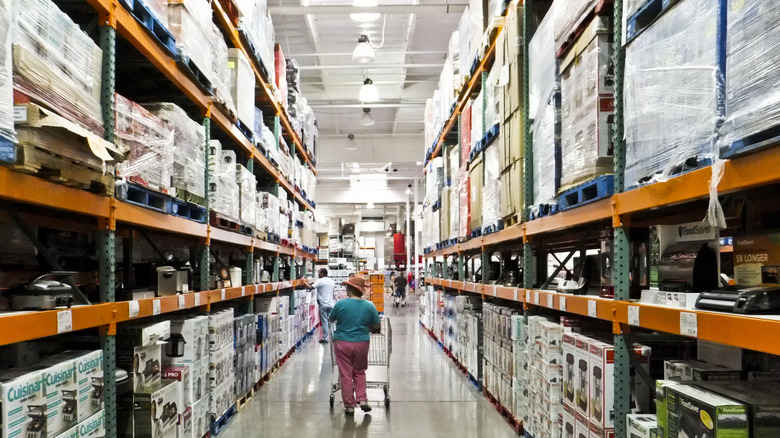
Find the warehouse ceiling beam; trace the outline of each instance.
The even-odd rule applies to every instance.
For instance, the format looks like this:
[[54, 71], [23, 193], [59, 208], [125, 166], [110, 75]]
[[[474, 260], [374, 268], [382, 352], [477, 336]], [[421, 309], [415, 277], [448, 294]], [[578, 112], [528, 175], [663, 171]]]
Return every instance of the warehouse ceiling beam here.
[[[385, 56], [396, 55], [437, 55], [446, 56], [448, 52], [446, 51], [382, 51], [381, 55]], [[345, 56], [352, 57], [353, 52], [332, 52], [328, 53], [307, 53], [290, 55], [290, 58], [295, 59], [310, 57], [334, 57]]]
[[343, 15], [359, 13], [402, 14], [461, 14], [466, 10], [467, 4], [448, 4], [444, 4], [406, 5], [381, 5], [370, 7], [364, 7], [348, 5], [329, 5], [307, 6], [287, 6], [269, 7], [268, 10], [271, 16], [291, 16], [314, 15]]
[[[368, 71], [376, 69], [411, 68], [416, 69], [418, 68], [423, 69], [427, 68], [436, 69], [441, 69], [445, 63], [441, 63], [436, 63], [416, 64], [412, 63], [394, 64], [374, 64], [360, 67], [360, 71]], [[341, 65], [325, 65], [303, 66], [298, 67], [300, 71], [323, 70], [354, 70], [358, 67], [354, 64], [343, 64]]]

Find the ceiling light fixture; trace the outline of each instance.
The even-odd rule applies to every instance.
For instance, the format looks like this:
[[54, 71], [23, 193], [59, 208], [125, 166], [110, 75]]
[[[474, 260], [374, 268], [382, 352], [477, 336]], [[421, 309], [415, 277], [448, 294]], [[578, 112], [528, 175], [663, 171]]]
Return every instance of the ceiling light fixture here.
[[375, 124], [375, 121], [373, 117], [370, 112], [370, 108], [363, 108], [363, 113], [361, 117], [360, 118], [360, 124], [364, 126], [371, 126]]
[[[379, 19], [381, 15], [380, 13], [367, 13], [353, 13], [349, 14], [351, 20], [358, 22], [370, 22], [375, 21]], [[377, 0], [354, 0], [352, 6], [357, 7], [365, 8], [378, 6]]]
[[352, 58], [353, 62], [357, 62], [363, 64], [367, 64], [375, 60], [375, 55], [374, 48], [371, 46], [369, 38], [367, 35], [363, 34], [358, 38], [358, 43], [353, 52]]
[[366, 204], [366, 208], [369, 209], [374, 209], [375, 207], [374, 203], [371, 201], [370, 201]]
[[363, 85], [360, 90], [358, 99], [362, 102], [375, 102], [380, 100], [379, 93], [377, 87], [374, 85], [372, 79], [366, 78]]

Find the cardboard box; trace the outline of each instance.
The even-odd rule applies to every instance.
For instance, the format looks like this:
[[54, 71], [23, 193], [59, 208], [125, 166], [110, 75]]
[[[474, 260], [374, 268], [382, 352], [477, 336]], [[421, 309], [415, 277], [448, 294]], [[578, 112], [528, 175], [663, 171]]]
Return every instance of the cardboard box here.
[[132, 350], [126, 351], [119, 351], [117, 354], [117, 363], [119, 367], [128, 371], [132, 384], [133, 391], [140, 391], [149, 389], [159, 384], [161, 378], [162, 364], [162, 345], [158, 344], [155, 344], [146, 346], [136, 347]]
[[564, 402], [562, 405], [562, 425], [563, 437], [569, 438], [570, 437], [574, 437], [576, 426], [575, 412], [575, 408], [568, 403]]
[[583, 415], [579, 411], [575, 409], [575, 438], [590, 438], [590, 424], [587, 420], [587, 416]]
[[133, 395], [133, 437], [177, 438], [179, 419], [180, 414], [185, 408], [182, 400], [181, 385], [178, 381], [163, 379], [160, 384], [149, 390], [137, 392]]
[[563, 375], [563, 401], [573, 407], [575, 402], [575, 395], [577, 382], [577, 378], [579, 374], [578, 368], [576, 341], [580, 336], [575, 333], [563, 333], [562, 353]]
[[180, 382], [183, 405], [181, 408], [192, 405], [193, 399], [193, 374], [190, 366], [179, 366], [169, 365], [164, 368], [162, 375], [162, 379], [173, 380]]
[[193, 425], [193, 406], [189, 406], [182, 413], [180, 417], [180, 422], [177, 433], [178, 438], [194, 438]]
[[230, 71], [230, 90], [232, 98], [236, 108], [236, 113], [240, 121], [250, 128], [254, 126], [255, 102], [255, 77], [249, 61], [240, 49], [232, 48], [228, 50], [228, 68]]
[[513, 163], [502, 172], [500, 176], [501, 210], [501, 215], [505, 218], [512, 215], [522, 215], [523, 211], [523, 162], [520, 160]]
[[[233, 345], [234, 339], [234, 314], [233, 309], [229, 309], [216, 313], [214, 313], [209, 316], [209, 333], [208, 338], [210, 351], [217, 351], [227, 345]], [[290, 297], [282, 297], [286, 299]]]
[[734, 236], [733, 254], [734, 258], [734, 274], [736, 284], [740, 286], [780, 285], [780, 234], [753, 234], [753, 235]]
[[[589, 346], [591, 375], [590, 386], [590, 421], [606, 428], [614, 428], [614, 345], [597, 341], [591, 341]], [[639, 364], [649, 370], [650, 348], [636, 345], [631, 353], [638, 359]], [[650, 396], [647, 392], [647, 388], [637, 380], [636, 384], [632, 392], [634, 399], [646, 401], [641, 405], [645, 407]]]
[[666, 396], [667, 388], [671, 386], [681, 384], [680, 382], [668, 380], [656, 380], [655, 395], [656, 416], [658, 427], [658, 437], [665, 437], [666, 430], [668, 430]]
[[674, 385], [666, 388], [667, 424], [667, 436], [676, 438], [680, 437], [705, 436], [737, 438], [749, 438], [749, 427], [748, 410], [746, 405], [731, 399], [700, 388], [686, 385]]
[[210, 423], [211, 419], [209, 411], [210, 402], [210, 398], [208, 395], [194, 403], [192, 407], [193, 413], [193, 434], [192, 438], [201, 438], [209, 432]]
[[164, 354], [164, 361], [168, 363], [195, 362], [204, 357], [208, 350], [209, 316], [201, 316], [173, 319], [170, 321], [171, 327], [171, 334], [178, 334], [182, 336], [185, 343], [182, 355], [177, 357], [170, 355], [170, 349], [166, 348]]
[[578, 336], [575, 340], [575, 361], [574, 365], [575, 379], [575, 396], [574, 405], [578, 413], [588, 418], [590, 414], [589, 408], [590, 396], [590, 381], [591, 377], [590, 360], [590, 342], [596, 342], [584, 336]]
[[470, 164], [469, 171], [470, 203], [469, 218], [469, 231], [481, 228], [482, 224], [482, 206], [483, 174], [483, 168], [482, 153]]
[[748, 407], [751, 430], [750, 434], [751, 438], [772, 438], [780, 436], [780, 383], [715, 382], [699, 382], [697, 386], [743, 403]]
[[695, 360], [684, 360], [680, 361], [664, 361], [664, 380], [678, 380], [684, 382], [709, 381], [722, 381], [741, 380], [742, 376], [742, 372], [706, 362]]
[[212, 352], [209, 356], [209, 387], [214, 388], [220, 385], [228, 376], [232, 376], [234, 372], [234, 367], [235, 351], [232, 345], [227, 345], [216, 352]]
[[654, 438], [658, 436], [658, 424], [656, 415], [648, 414], [627, 414], [627, 420], [628, 438]]
[[78, 425], [77, 425], [66, 431], [61, 433], [58, 435], [56, 435], [56, 438], [79, 438], [79, 429]]
[[614, 438], [614, 428], [605, 428], [604, 426], [591, 422], [590, 427], [590, 433], [589, 438]]
[[215, 421], [225, 413], [235, 402], [235, 379], [233, 375], [231, 375], [226, 378], [218, 386], [210, 388], [210, 405], [209, 410], [211, 418], [211, 421]]
[[78, 355], [76, 358], [76, 368], [79, 387], [78, 411], [79, 417], [79, 421], [85, 421], [90, 417], [103, 410], [104, 406], [103, 387], [103, 350], [96, 350], [88, 352], [67, 352], [62, 354], [71, 354]]
[[524, 133], [522, 117], [522, 111], [509, 115], [501, 126], [501, 131], [499, 161], [501, 171], [504, 171], [515, 162], [522, 161], [524, 154]]
[[170, 321], [167, 320], [154, 323], [142, 322], [132, 322], [120, 325], [118, 329], [117, 337], [118, 349], [130, 349], [134, 347], [146, 346], [165, 341], [170, 338], [171, 330], [171, 325]]
[[48, 406], [47, 413], [47, 434], [57, 435], [77, 426], [79, 417], [78, 410], [79, 386], [77, 376], [75, 359], [58, 356], [45, 359], [40, 365], [46, 367], [42, 372], [44, 377], [46, 402]]
[[106, 436], [105, 423], [105, 412], [102, 410], [78, 424], [78, 434], [79, 438], [101, 438]]
[[41, 370], [27, 370], [11, 369], [0, 374], [0, 429], [3, 437], [28, 437], [28, 427], [35, 421], [31, 415], [37, 415], [38, 421], [45, 425], [46, 420], [47, 404], [45, 392], [45, 379]]

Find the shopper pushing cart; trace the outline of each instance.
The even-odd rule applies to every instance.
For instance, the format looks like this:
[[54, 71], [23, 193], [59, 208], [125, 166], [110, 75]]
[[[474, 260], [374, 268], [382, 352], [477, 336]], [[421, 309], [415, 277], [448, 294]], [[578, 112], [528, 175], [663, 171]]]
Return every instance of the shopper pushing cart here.
[[[391, 348], [391, 332], [388, 318], [380, 318], [376, 308], [371, 302], [363, 299], [363, 295], [368, 293], [368, 285], [362, 276], [355, 276], [342, 283], [347, 288], [348, 298], [337, 302], [330, 315], [330, 319], [336, 326], [332, 336], [331, 353], [332, 363], [338, 366], [338, 380], [335, 379], [336, 374], [334, 369], [334, 380], [330, 397], [330, 407], [334, 407], [334, 393], [340, 390], [345, 408], [345, 415], [353, 416], [358, 404], [365, 413], [372, 410], [367, 399], [367, 387], [378, 387], [384, 390], [386, 408], [389, 404], [389, 360]], [[370, 366], [385, 366], [385, 381], [367, 381], [366, 373]]]

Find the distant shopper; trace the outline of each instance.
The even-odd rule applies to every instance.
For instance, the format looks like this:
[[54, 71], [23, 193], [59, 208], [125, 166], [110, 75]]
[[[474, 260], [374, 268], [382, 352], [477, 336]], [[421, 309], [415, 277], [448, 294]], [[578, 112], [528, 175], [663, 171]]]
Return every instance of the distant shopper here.
[[350, 416], [354, 415], [355, 408], [358, 404], [365, 413], [372, 410], [367, 401], [366, 386], [366, 372], [368, 365], [368, 360], [370, 332], [379, 328], [380, 320], [376, 307], [369, 301], [363, 299], [363, 295], [369, 292], [365, 278], [361, 276], [354, 276], [343, 282], [346, 287], [349, 298], [337, 302], [330, 315], [330, 320], [336, 323], [336, 328], [334, 334], [334, 353], [338, 364], [341, 386], [341, 393], [346, 415]]
[[316, 289], [318, 305], [320, 310], [320, 316], [322, 333], [322, 337], [320, 343], [329, 343], [329, 316], [334, 306], [335, 302], [334, 294], [335, 290], [335, 282], [327, 276], [329, 271], [325, 268], [321, 268], [318, 272], [319, 277], [313, 284], [306, 283], [307, 289]]
[[400, 305], [405, 307], [406, 301], [406, 293], [407, 281], [405, 275], [402, 273], [398, 273], [393, 280], [395, 287], [394, 306], [398, 307]]

